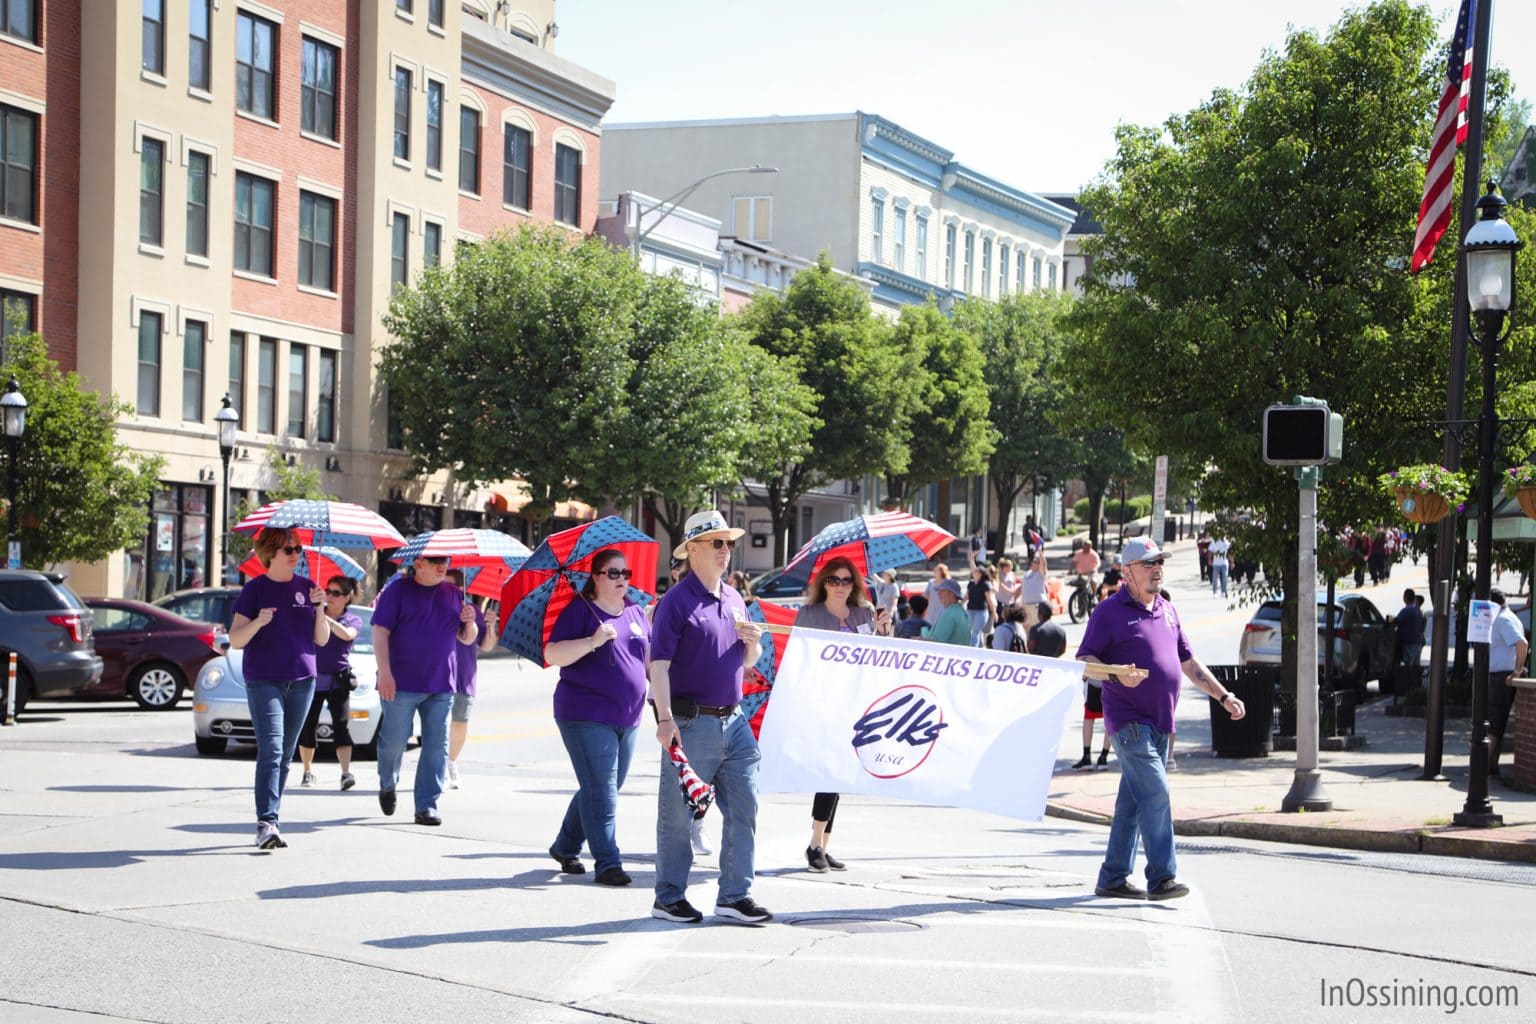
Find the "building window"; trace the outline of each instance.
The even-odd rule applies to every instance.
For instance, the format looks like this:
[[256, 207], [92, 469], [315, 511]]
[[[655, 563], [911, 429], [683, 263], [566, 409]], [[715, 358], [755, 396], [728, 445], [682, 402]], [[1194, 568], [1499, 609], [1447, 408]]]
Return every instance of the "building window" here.
[[258, 357], [257, 431], [266, 434], [275, 434], [275, 380], [277, 364], [277, 342], [275, 338], [263, 337], [259, 340]]
[[275, 278], [272, 238], [274, 214], [274, 182], [245, 173], [236, 173], [236, 210], [234, 238], [234, 264], [236, 269]]
[[385, 396], [386, 414], [386, 447], [390, 449], [403, 449], [403, 426], [399, 417], [399, 413], [391, 394], [386, 390]]
[[207, 92], [211, 87], [211, 0], [189, 0], [189, 85]]
[[998, 292], [999, 299], [1008, 293], [1010, 249], [1006, 244], [1000, 246], [999, 259]]
[[186, 247], [188, 255], [208, 257], [209, 211], [208, 196], [210, 157], [206, 154], [193, 151], [188, 153], [188, 171], [186, 221]]
[[201, 587], [208, 581], [211, 568], [210, 511], [213, 490], [212, 486], [163, 483], [153, 494], [149, 525], [141, 542], [126, 552], [128, 564], [123, 593], [133, 599], [153, 600], [179, 589]]
[[139, 229], [139, 242], [159, 247], [163, 246], [163, 194], [164, 142], [155, 139], [141, 138], [140, 220]]
[[340, 52], [333, 46], [305, 37], [302, 44], [301, 130], [333, 140], [337, 140], [337, 70]]
[[183, 406], [182, 415], [185, 422], [201, 422], [204, 414], [204, 403], [203, 399], [207, 334], [208, 326], [205, 322], [190, 320], [185, 322], [182, 391]]
[[906, 236], [907, 232], [906, 223], [907, 219], [905, 210], [897, 206], [895, 213], [895, 224], [893, 252], [895, 269], [900, 272], [905, 272]]
[[396, 0], [396, 9], [407, 14], [412, 13], [413, 9], [413, 0]]
[[445, 5], [444, 0], [429, 0], [428, 7], [428, 22], [430, 26], [440, 28], [444, 27], [445, 13]]
[[37, 164], [37, 116], [28, 112], [0, 104], [0, 216], [32, 224], [36, 224]]
[[480, 194], [480, 114], [475, 109], [467, 106], [461, 106], [460, 118], [459, 165], [459, 190], [476, 195]]
[[1048, 272], [1048, 288], [1054, 292], [1057, 288], [1057, 266], [1054, 262], [1049, 265]]
[[[36, 298], [33, 294], [0, 289], [0, 342], [12, 336], [34, 333], [36, 320]], [[0, 362], [3, 362], [3, 353], [0, 353]]]
[[142, 35], [141, 68], [157, 75], [164, 75], [164, 0], [142, 0]]
[[300, 191], [299, 254], [299, 284], [331, 292], [335, 292], [335, 221], [336, 203], [333, 199]]
[[306, 424], [307, 386], [308, 359], [306, 346], [290, 343], [289, 354], [287, 436], [304, 439]]
[[139, 415], [158, 416], [160, 407], [160, 385], [161, 339], [163, 324], [163, 314], [141, 310], [139, 316], [137, 388], [136, 410]]
[[237, 17], [236, 105], [239, 110], [268, 119], [275, 119], [276, 106], [274, 65], [275, 55], [276, 26], [272, 23], [239, 10]]
[[581, 176], [580, 154], [576, 149], [556, 144], [555, 165], [555, 218], [557, 222], [575, 226], [579, 224]]
[[1040, 290], [1042, 282], [1042, 261], [1038, 256], [1032, 259], [1032, 289], [1036, 291]]
[[424, 231], [424, 265], [430, 267], [439, 265], [441, 261], [441, 238], [442, 228], [440, 224], [426, 220], [423, 227]]
[[993, 244], [991, 239], [984, 239], [982, 247], [981, 285], [983, 297], [991, 297], [991, 280]]
[[945, 243], [944, 284], [949, 288], [954, 289], [957, 228], [953, 225], [947, 225]]
[[971, 231], [966, 231], [964, 241], [963, 264], [963, 282], [964, 290], [968, 295], [973, 293], [974, 283], [975, 233]]
[[0, 34], [23, 40], [35, 44], [39, 43], [37, 9], [38, 0], [0, 0]]
[[390, 278], [392, 290], [404, 287], [408, 284], [408, 241], [410, 229], [410, 219], [406, 214], [395, 213], [392, 220], [392, 232]]
[[871, 203], [871, 257], [873, 262], [877, 264], [883, 264], [884, 203], [878, 199], [873, 199]]
[[751, 241], [772, 241], [772, 198], [767, 196], [738, 196], [733, 198], [732, 220], [734, 238]]
[[1026, 290], [1026, 262], [1025, 255], [1022, 251], [1017, 254], [1016, 261], [1016, 269], [1015, 276], [1016, 280], [1015, 291], [1019, 294], [1024, 294]]
[[316, 441], [330, 443], [336, 440], [335, 422], [337, 353], [332, 350], [319, 350], [318, 404], [316, 426]]
[[396, 67], [395, 72], [393, 141], [393, 154], [395, 158], [408, 161], [410, 157], [410, 114], [412, 83], [412, 73], [407, 69]]
[[926, 280], [927, 261], [928, 221], [926, 217], [919, 216], [916, 221], [915, 265], [914, 272], [920, 278]]
[[528, 130], [507, 124], [504, 128], [503, 200], [505, 204], [524, 210], [531, 209], [531, 167], [532, 135]]
[[232, 331], [230, 337], [228, 390], [234, 410], [238, 417], [237, 428], [244, 429], [246, 418], [245, 372], [246, 344], [246, 335], [242, 332]]
[[427, 112], [426, 161], [428, 169], [440, 172], [442, 167], [442, 107], [445, 88], [441, 82], [427, 80]]

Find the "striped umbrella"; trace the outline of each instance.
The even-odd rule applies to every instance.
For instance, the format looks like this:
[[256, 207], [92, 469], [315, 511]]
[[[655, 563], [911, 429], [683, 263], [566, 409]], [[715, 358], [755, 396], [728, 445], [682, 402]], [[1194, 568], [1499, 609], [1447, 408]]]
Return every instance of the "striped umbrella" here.
[[818, 533], [791, 558], [783, 573], [784, 578], [806, 582], [830, 559], [841, 556], [850, 559], [861, 576], [869, 577], [885, 570], [927, 559], [954, 541], [956, 536], [930, 522], [904, 512], [882, 512], [832, 524]]
[[[762, 720], [778, 670], [784, 656], [788, 637], [764, 631], [761, 638], [762, 652], [759, 659], [747, 673], [743, 685], [742, 712], [747, 715], [755, 737], [759, 733]], [[791, 626], [796, 616], [796, 609], [756, 599], [748, 606], [748, 620], [769, 625]]]
[[[337, 548], [330, 546], [316, 547], [305, 545], [304, 550], [304, 571], [300, 573], [321, 586], [335, 576], [342, 575], [360, 582], [366, 578], [367, 573], [363, 566]], [[264, 575], [267, 569], [253, 553], [246, 561], [239, 566], [239, 571], [246, 576]]]
[[533, 553], [528, 547], [516, 539], [502, 532], [488, 529], [455, 528], [425, 532], [410, 538], [402, 548], [389, 557], [392, 561], [408, 567], [419, 557], [448, 557], [450, 567], [490, 566], [504, 563], [505, 559], [525, 559]]
[[381, 516], [357, 504], [330, 500], [293, 499], [266, 504], [253, 512], [232, 528], [236, 532], [254, 534], [267, 527], [293, 530], [304, 543], [319, 546], [331, 545], [341, 547], [386, 549], [405, 545], [405, 538]]

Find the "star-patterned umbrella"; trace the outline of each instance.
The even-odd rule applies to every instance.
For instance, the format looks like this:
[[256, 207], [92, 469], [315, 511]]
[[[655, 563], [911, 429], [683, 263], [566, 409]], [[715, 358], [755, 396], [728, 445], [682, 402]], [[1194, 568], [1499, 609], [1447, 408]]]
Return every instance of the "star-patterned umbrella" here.
[[[744, 681], [741, 708], [756, 736], [759, 732], [762, 720], [779, 667], [783, 660], [787, 636], [764, 630], [761, 638], [762, 654], [752, 668], [748, 670]], [[796, 616], [796, 609], [758, 600], [749, 605], [748, 620], [772, 626], [791, 626]]]
[[784, 578], [807, 582], [829, 559], [840, 556], [849, 558], [862, 576], [869, 577], [886, 570], [926, 559], [955, 540], [954, 535], [927, 521], [903, 512], [886, 512], [862, 516], [826, 527], [807, 542], [790, 560], [783, 573]]
[[293, 530], [306, 545], [386, 549], [405, 545], [405, 539], [393, 526], [376, 513], [354, 503], [311, 499], [294, 499], [266, 504], [253, 512], [232, 528], [234, 532], [254, 534], [267, 527]]
[[[360, 582], [366, 578], [367, 573], [363, 566], [335, 547], [325, 546], [317, 548], [305, 545], [304, 550], [302, 575], [322, 586], [334, 576], [342, 575]], [[253, 553], [238, 569], [246, 576], [264, 575], [267, 569]]]
[[646, 604], [654, 595], [641, 587], [654, 585], [659, 545], [652, 537], [615, 515], [551, 535], [543, 541], [503, 586], [500, 597], [499, 645], [542, 665], [544, 646], [561, 612], [574, 600], [580, 600], [579, 593], [590, 574], [592, 556], [605, 549], [618, 548], [623, 554], [636, 582], [628, 588], [628, 599]]
[[498, 598], [505, 583], [532, 553], [525, 544], [497, 530], [456, 528], [425, 532], [410, 538], [404, 547], [390, 556], [390, 560], [409, 567], [418, 557], [448, 557], [448, 566], [463, 569], [466, 590], [471, 594], [488, 598]]

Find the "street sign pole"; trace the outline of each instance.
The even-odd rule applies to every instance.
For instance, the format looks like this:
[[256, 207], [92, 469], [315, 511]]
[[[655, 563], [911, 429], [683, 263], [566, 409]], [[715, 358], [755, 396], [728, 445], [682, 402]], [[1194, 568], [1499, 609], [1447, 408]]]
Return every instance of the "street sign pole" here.
[[1282, 812], [1332, 810], [1333, 803], [1324, 790], [1318, 764], [1319, 732], [1316, 608], [1316, 523], [1317, 493], [1320, 471], [1315, 465], [1295, 469], [1300, 491], [1299, 511], [1297, 615], [1296, 762], [1292, 786], [1282, 801]]
[[1164, 543], [1164, 524], [1166, 505], [1167, 482], [1169, 461], [1167, 455], [1158, 455], [1155, 462], [1154, 493], [1149, 535], [1153, 542], [1161, 547]]

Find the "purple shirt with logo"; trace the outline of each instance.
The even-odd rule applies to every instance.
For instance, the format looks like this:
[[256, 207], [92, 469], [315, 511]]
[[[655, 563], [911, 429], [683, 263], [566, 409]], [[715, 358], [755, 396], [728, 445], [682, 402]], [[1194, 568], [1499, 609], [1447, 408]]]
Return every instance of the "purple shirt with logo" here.
[[[327, 641], [317, 652], [316, 667], [318, 674], [316, 692], [325, 692], [329, 690], [331, 677], [341, 669], [350, 667], [350, 655], [354, 641], [344, 641], [332, 631]], [[360, 631], [363, 625], [361, 618], [349, 611], [344, 613], [336, 621], [342, 625]]]
[[467, 645], [456, 642], [455, 649], [456, 667], [455, 692], [475, 697], [479, 655], [478, 642], [485, 637], [486, 620], [482, 611], [476, 606], [475, 611], [475, 620], [478, 630], [476, 643]]
[[278, 582], [263, 574], [249, 579], [235, 600], [233, 612], [253, 621], [265, 607], [274, 609], [273, 620], [256, 632], [244, 647], [242, 672], [247, 681], [289, 681], [316, 675], [316, 647], [313, 634], [316, 610], [308, 595], [315, 584], [306, 577], [296, 575], [286, 582]]
[[463, 603], [459, 588], [447, 580], [433, 586], [425, 586], [412, 579], [403, 579], [381, 591], [376, 600], [372, 625], [389, 630], [389, 667], [399, 691], [421, 693], [450, 693], [454, 691], [457, 659], [455, 647], [463, 646], [456, 637], [462, 625], [458, 616]]
[[554, 716], [557, 720], [594, 722], [618, 728], [638, 726], [645, 701], [647, 656], [651, 645], [651, 627], [643, 605], [628, 603], [618, 616], [611, 615], [595, 604], [578, 599], [571, 602], [556, 620], [548, 642], [591, 637], [602, 623], [612, 624], [617, 638], [561, 668], [553, 699]]
[[1111, 664], [1132, 664], [1148, 670], [1149, 675], [1138, 687], [1130, 688], [1108, 679], [1102, 685], [1102, 701], [1107, 732], [1112, 733], [1130, 723], [1143, 723], [1169, 734], [1174, 732], [1174, 712], [1178, 699], [1183, 662], [1194, 657], [1172, 603], [1158, 595], [1150, 611], [1132, 598], [1125, 588], [1099, 604], [1092, 613], [1076, 655], [1089, 655]]
[[653, 619], [651, 659], [670, 662], [670, 688], [672, 696], [689, 698], [707, 706], [726, 706], [740, 702], [742, 696], [744, 644], [735, 633], [735, 620], [748, 618], [744, 601], [736, 589], [721, 583], [719, 597], [705, 589], [696, 575], [691, 572], [663, 595]]

